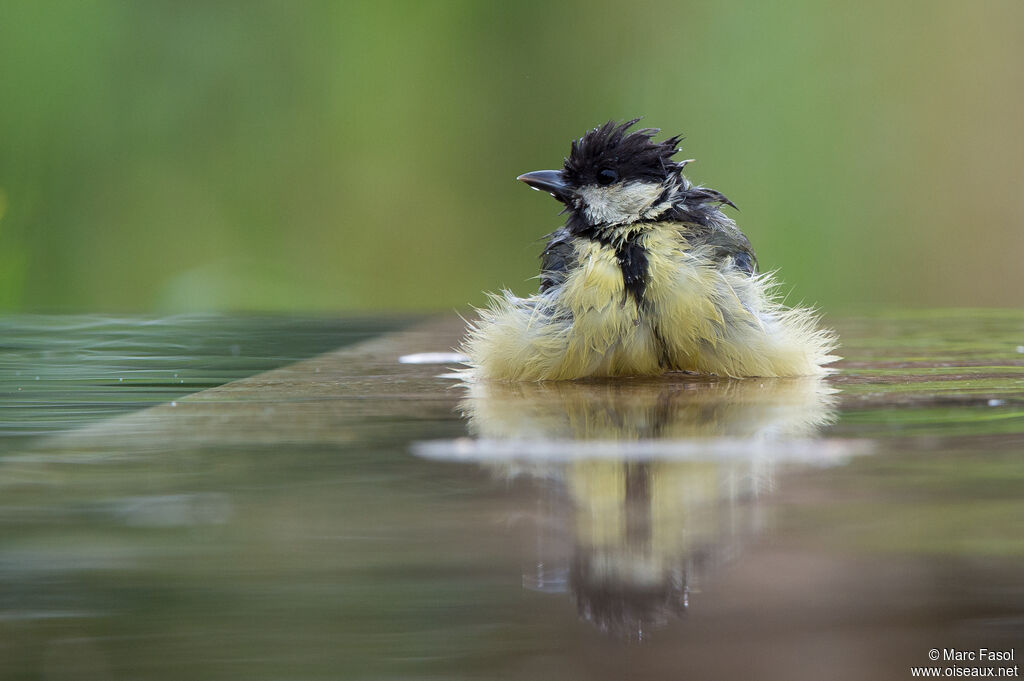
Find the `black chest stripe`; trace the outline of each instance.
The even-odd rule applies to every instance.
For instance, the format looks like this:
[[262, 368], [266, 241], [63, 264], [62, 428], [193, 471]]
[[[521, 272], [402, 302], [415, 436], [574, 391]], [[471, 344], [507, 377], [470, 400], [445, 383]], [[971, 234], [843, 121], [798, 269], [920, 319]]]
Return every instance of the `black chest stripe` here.
[[636, 241], [628, 241], [619, 245], [616, 249], [616, 255], [623, 278], [626, 292], [632, 296], [638, 307], [642, 304], [648, 280], [648, 260], [646, 252]]
[[646, 252], [635, 237], [615, 243], [604, 235], [593, 234], [589, 237], [605, 246], [614, 247], [618, 264], [623, 277], [624, 288], [627, 294], [633, 298], [639, 308], [642, 304], [648, 280], [649, 263]]
[[613, 240], [605, 231], [599, 231], [573, 213], [569, 218], [566, 225], [569, 232], [576, 237], [582, 237], [614, 249], [623, 280], [626, 295], [633, 298], [638, 307], [642, 306], [649, 277], [649, 263], [646, 251], [639, 242], [641, 234], [634, 232], [625, 240]]

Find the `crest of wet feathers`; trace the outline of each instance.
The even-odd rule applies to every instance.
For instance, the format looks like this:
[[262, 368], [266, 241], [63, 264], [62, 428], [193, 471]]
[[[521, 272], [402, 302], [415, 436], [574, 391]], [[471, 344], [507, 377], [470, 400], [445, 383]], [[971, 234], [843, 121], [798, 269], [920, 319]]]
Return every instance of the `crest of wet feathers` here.
[[491, 296], [491, 304], [470, 327], [462, 348], [476, 378], [529, 381], [660, 374], [667, 371], [686, 371], [735, 377], [812, 375], [823, 373], [822, 365], [834, 361], [835, 334], [820, 328], [813, 310], [782, 306], [775, 292], [777, 285], [771, 274], [759, 273], [751, 244], [721, 208], [734, 205], [720, 192], [692, 184], [682, 173], [687, 161], [673, 161], [681, 138], [654, 141], [655, 129], [629, 130], [636, 120], [620, 124], [609, 122], [575, 140], [561, 170], [533, 171], [518, 178], [533, 188], [549, 193], [565, 206], [566, 224], [551, 234], [541, 257], [540, 288], [536, 295], [521, 299], [507, 291]]

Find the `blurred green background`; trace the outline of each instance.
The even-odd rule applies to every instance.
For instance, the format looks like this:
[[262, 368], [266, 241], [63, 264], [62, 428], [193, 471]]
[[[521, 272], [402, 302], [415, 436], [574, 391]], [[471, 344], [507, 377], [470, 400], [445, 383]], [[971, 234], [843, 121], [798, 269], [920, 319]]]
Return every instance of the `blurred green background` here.
[[729, 195], [765, 269], [779, 268], [795, 299], [836, 311], [878, 305], [1018, 306], [1024, 289], [1024, 4], [1018, 0], [827, 3], [617, 2], [205, 2], [105, 0], [51, 2], [3, 1], [0, 13], [0, 310], [160, 311], [223, 310], [309, 311], [451, 309], [484, 302], [482, 291], [507, 286], [522, 294], [534, 290], [540, 237], [561, 223], [556, 202], [513, 181], [521, 172], [558, 166], [572, 138], [609, 119], [645, 115], [644, 124], [687, 135], [683, 155], [697, 158], [688, 175]]

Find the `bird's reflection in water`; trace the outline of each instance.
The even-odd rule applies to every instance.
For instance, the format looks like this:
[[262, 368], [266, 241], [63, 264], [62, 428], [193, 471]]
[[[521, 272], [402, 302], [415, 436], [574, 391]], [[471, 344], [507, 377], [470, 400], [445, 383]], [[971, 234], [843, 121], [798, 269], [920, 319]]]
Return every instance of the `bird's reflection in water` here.
[[535, 562], [524, 572], [524, 586], [541, 591], [571, 591], [581, 616], [602, 630], [620, 637], [639, 639], [686, 611], [690, 588], [738, 550], [740, 545], [763, 524], [756, 499], [771, 488], [775, 463], [791, 459], [824, 463], [844, 454], [814, 438], [818, 429], [833, 418], [833, 391], [820, 379], [723, 380], [678, 375], [658, 379], [545, 383], [470, 383], [460, 407], [474, 439], [422, 444], [417, 450], [423, 456], [474, 461], [509, 479], [527, 475], [541, 482]]

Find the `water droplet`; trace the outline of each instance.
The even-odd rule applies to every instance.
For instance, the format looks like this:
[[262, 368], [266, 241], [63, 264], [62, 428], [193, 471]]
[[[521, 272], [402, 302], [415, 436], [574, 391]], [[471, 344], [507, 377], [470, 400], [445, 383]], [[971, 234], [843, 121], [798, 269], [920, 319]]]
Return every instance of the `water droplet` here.
[[170, 404], [171, 407], [175, 407], [177, 406], [177, 402], [176, 401], [172, 401]]
[[996, 407], [1004, 405], [1006, 401], [999, 399], [989, 399], [987, 402], [988, 406], [992, 407]]

